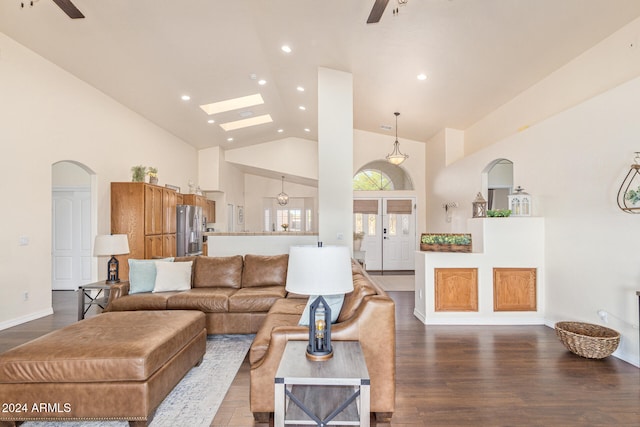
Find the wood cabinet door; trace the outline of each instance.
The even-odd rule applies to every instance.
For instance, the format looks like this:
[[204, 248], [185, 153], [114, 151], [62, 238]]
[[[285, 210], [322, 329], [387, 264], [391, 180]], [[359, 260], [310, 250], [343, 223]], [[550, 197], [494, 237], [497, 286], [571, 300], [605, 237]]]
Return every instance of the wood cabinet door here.
[[163, 222], [162, 233], [167, 234], [176, 233], [176, 215], [177, 195], [174, 190], [167, 189], [163, 189], [163, 193], [162, 208], [163, 215], [162, 224]]
[[209, 200], [206, 201], [207, 207], [206, 215], [207, 219], [207, 223], [208, 222], [212, 223], [215, 222], [215, 201]]
[[163, 213], [162, 208], [163, 188], [161, 187], [150, 185], [145, 185], [145, 235], [149, 235], [162, 234], [162, 225], [163, 227], [162, 219]]
[[478, 293], [477, 268], [435, 268], [435, 311], [478, 311]]
[[164, 257], [176, 257], [176, 233], [172, 234], [165, 234], [162, 236], [163, 244], [163, 248], [162, 252]]
[[145, 236], [145, 258], [150, 259], [156, 257], [163, 257], [163, 240], [162, 235], [153, 235], [149, 236]]
[[536, 268], [493, 268], [494, 287], [494, 311], [537, 311]]

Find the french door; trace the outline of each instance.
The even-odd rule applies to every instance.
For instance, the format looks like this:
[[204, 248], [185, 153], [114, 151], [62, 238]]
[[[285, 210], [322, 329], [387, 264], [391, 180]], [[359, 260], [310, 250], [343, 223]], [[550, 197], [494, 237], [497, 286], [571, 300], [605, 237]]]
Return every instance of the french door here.
[[415, 198], [378, 198], [362, 199], [354, 199], [354, 231], [364, 233], [361, 250], [365, 252], [365, 258], [366, 268], [373, 271], [414, 270], [414, 252], [417, 248], [416, 231], [416, 225]]

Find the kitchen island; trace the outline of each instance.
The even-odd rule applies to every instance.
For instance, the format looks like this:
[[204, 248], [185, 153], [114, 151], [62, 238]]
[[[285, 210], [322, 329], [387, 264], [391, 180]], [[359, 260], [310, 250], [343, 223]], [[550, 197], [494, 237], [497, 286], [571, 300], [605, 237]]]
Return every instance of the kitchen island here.
[[311, 232], [281, 232], [204, 232], [203, 234], [207, 239], [207, 256], [226, 256], [252, 254], [259, 255], [273, 255], [289, 253], [289, 247], [299, 245], [317, 245], [319, 237], [317, 233]]

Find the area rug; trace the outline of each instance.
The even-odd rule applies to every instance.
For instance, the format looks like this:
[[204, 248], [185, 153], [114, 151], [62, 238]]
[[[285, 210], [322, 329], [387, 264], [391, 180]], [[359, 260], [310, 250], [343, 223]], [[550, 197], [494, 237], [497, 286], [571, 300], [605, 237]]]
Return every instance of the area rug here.
[[[155, 427], [185, 426], [196, 427], [209, 427], [218, 409], [246, 355], [255, 335], [214, 335], [207, 338], [206, 351], [202, 364], [198, 367], [191, 369], [181, 381], [164, 400], [157, 409], [150, 426]], [[55, 422], [25, 422], [22, 427], [128, 427], [128, 422], [121, 421], [71, 422]]]

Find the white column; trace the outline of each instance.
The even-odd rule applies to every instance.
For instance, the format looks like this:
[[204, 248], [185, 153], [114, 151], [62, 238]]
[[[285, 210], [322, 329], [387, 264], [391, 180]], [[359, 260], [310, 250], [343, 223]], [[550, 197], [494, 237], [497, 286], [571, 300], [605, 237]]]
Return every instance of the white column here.
[[350, 73], [323, 68], [318, 68], [318, 160], [319, 236], [324, 245], [345, 245], [352, 247], [353, 192], [352, 188], [353, 168], [353, 79]]

